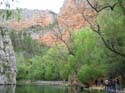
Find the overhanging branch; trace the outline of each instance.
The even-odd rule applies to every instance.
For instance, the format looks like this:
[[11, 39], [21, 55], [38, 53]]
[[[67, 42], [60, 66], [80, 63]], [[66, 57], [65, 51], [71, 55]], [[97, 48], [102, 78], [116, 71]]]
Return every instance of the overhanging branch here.
[[112, 5], [108, 4], [108, 3], [100, 6], [96, 6], [96, 7], [88, 0], [87, 1], [87, 2], [90, 6], [90, 7], [96, 11], [97, 13], [107, 8], [111, 8], [109, 9], [114, 10], [115, 7], [118, 3], [117, 2]]
[[[101, 30], [100, 25], [96, 23], [96, 25], [93, 25], [92, 22], [89, 21], [83, 13], [84, 20], [85, 19], [87, 21], [90, 26], [91, 29], [98, 34], [101, 39], [106, 47], [111, 51], [114, 53], [123, 57], [125, 57], [125, 54], [120, 51], [117, 50], [113, 47], [108, 44], [101, 32]], [[92, 6], [92, 3], [88, 0], [87, 1], [88, 3], [92, 9], [93, 9], [98, 13], [107, 8], [109, 8], [113, 11], [115, 7], [118, 3], [119, 2], [114, 3], [112, 6], [108, 4], [104, 4], [103, 6], [96, 6], [95, 8], [93, 4]]]

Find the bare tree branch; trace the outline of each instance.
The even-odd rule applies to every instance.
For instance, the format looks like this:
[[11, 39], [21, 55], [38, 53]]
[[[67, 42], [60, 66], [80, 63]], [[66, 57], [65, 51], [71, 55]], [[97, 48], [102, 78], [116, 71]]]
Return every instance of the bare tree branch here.
[[[66, 40], [65, 41], [63, 37], [64, 33], [60, 28], [58, 25], [58, 33], [57, 34], [59, 35], [56, 35], [58, 40], [59, 40], [65, 45], [69, 52], [69, 54], [73, 55], [74, 57], [75, 53], [73, 51], [72, 47], [69, 45], [69, 44]], [[69, 37], [70, 35], [71, 36], [71, 33], [69, 33]], [[68, 30], [68, 32], [69, 32], [69, 31]], [[71, 37], [70, 37], [70, 38], [71, 38]]]
[[98, 34], [103, 42], [104, 42], [104, 44], [108, 49], [116, 54], [121, 55], [119, 56], [125, 57], [125, 54], [120, 52], [121, 51], [117, 51], [114, 47], [111, 46], [111, 48], [109, 44], [108, 44], [100, 31], [101, 31], [100, 28], [99, 24], [98, 27]]
[[115, 7], [118, 3], [117, 2], [112, 5], [108, 4], [108, 3], [100, 6], [96, 6], [96, 8], [93, 4], [92, 6], [92, 3], [88, 0], [87, 1], [91, 8], [95, 10], [97, 12], [99, 12], [107, 8], [111, 8], [109, 9], [114, 10]]

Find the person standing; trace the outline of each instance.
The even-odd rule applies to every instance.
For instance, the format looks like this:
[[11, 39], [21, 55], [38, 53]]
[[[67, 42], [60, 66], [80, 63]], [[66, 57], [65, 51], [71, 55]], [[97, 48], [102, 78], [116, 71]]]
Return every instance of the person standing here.
[[104, 84], [104, 83], [103, 79], [100, 80], [101, 86], [102, 88]]
[[116, 91], [120, 91], [121, 90], [120, 87], [120, 80], [118, 79], [116, 79]]
[[111, 91], [116, 91], [116, 83], [115, 79], [113, 79], [111, 85]]
[[104, 82], [105, 86], [105, 90], [108, 91], [109, 87], [109, 80], [107, 78]]
[[95, 80], [95, 85], [98, 86], [98, 79]]

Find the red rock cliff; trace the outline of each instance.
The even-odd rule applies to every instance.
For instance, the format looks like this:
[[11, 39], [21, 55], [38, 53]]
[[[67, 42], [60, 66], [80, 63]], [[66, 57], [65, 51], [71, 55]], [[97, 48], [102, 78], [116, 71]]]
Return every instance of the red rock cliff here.
[[20, 30], [30, 27], [35, 25], [46, 26], [47, 26], [54, 23], [56, 19], [57, 14], [54, 13], [54, 12], [47, 10], [42, 11], [44, 10], [34, 10], [22, 9], [20, 15], [21, 13], [21, 19], [22, 20], [18, 21], [14, 19], [8, 21], [7, 24], [9, 27], [19, 31]]
[[63, 7], [62, 7], [58, 16], [58, 22], [60, 26], [65, 28], [67, 27], [73, 29], [77, 29], [85, 26], [88, 25], [88, 24], [84, 17], [83, 16], [83, 15], [87, 15], [87, 16], [90, 20], [94, 14], [94, 12], [90, 7], [85, 0], [84, 1], [82, 0], [66, 0], [64, 3]]
[[[60, 13], [58, 15], [58, 22], [59, 26], [63, 28], [65, 31], [62, 36], [63, 36], [63, 40], [68, 41], [69, 37], [68, 29], [69, 30], [79, 29], [81, 28], [89, 25], [87, 21], [86, 20], [87, 17], [87, 20], [93, 22], [95, 18], [94, 18], [96, 14], [88, 4], [86, 1], [87, 0], [65, 0], [65, 1], [61, 9], [60, 8]], [[48, 45], [51, 45], [54, 41], [55, 43], [56, 37], [50, 33], [48, 34], [46, 35], [48, 36], [41, 37], [42, 41], [44, 41], [50, 44]], [[60, 42], [60, 40], [57, 41]]]

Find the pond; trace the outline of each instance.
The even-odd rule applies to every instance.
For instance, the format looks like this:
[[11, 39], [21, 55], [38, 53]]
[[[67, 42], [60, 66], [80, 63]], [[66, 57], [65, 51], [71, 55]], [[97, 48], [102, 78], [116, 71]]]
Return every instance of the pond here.
[[[0, 93], [76, 93], [76, 92], [71, 90], [71, 88], [60, 86], [52, 86], [38, 85], [23, 85], [11, 86], [13, 85], [3, 86], [1, 84], [0, 89]], [[83, 93], [97, 93], [93, 91], [94, 92], [89, 92], [85, 91], [87, 92], [80, 92]], [[100, 93], [102, 92], [97, 92]]]

